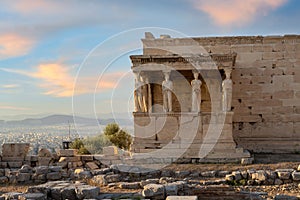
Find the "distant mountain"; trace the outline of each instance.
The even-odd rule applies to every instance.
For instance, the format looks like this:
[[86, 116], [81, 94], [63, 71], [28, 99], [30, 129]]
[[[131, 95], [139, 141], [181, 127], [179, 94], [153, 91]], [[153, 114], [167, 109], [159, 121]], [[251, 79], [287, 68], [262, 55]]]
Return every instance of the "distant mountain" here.
[[41, 113], [39, 114], [27, 114], [11, 115], [6, 115], [0, 116], [0, 119], [3, 120], [10, 121], [14, 121], [26, 119], [33, 118], [33, 119], [38, 118], [42, 118], [48, 116], [56, 114], [54, 113]]
[[[82, 117], [67, 115], [51, 115], [46, 117], [40, 118], [29, 118], [22, 120], [16, 120], [6, 121], [5, 124], [7, 125], [24, 125], [33, 126], [38, 125], [42, 126], [49, 125], [57, 125], [62, 124], [73, 123], [85, 125], [97, 125], [99, 122], [101, 125], [105, 125], [111, 123], [116, 122], [120, 125], [131, 125], [131, 120], [129, 119], [115, 119], [117, 120], [111, 119], [97, 119]], [[3, 120], [2, 123], [0, 121], [0, 125], [1, 124], [4, 124]]]

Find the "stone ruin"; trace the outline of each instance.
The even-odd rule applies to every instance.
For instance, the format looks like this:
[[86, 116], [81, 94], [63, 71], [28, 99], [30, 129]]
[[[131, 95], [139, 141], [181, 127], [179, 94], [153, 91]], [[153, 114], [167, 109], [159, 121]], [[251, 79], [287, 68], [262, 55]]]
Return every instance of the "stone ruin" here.
[[43, 183], [49, 181], [53, 181], [82, 178], [90, 178], [92, 175], [90, 170], [99, 170], [112, 164], [118, 164], [122, 163], [123, 156], [128, 156], [125, 154], [120, 154], [118, 149], [113, 146], [103, 148], [104, 154], [98, 155], [78, 155], [76, 149], [58, 149], [56, 153], [52, 153], [47, 149], [43, 148], [39, 150], [38, 155], [27, 155], [30, 145], [29, 143], [6, 143], [2, 145], [2, 155], [0, 161], [0, 183], [9, 183], [13, 184], [18, 183]]
[[39, 150], [38, 155], [27, 155], [30, 148], [30, 143], [6, 143], [2, 145], [2, 153], [0, 161], [0, 184], [42, 184], [40, 185], [30, 187], [26, 193], [11, 192], [0, 196], [0, 199], [35, 199], [39, 200], [50, 199], [92, 199], [98, 196], [100, 192], [100, 187], [92, 186], [84, 182], [74, 182], [77, 180], [85, 180], [91, 178], [95, 175], [110, 172], [108, 167], [112, 164], [116, 164], [121, 163], [122, 157], [127, 155], [113, 146], [103, 148], [104, 155], [78, 155], [76, 149], [58, 149], [56, 153], [52, 153], [47, 149], [43, 148]]
[[[26, 155], [29, 148], [29, 143], [15, 143], [13, 144], [3, 144], [2, 151], [0, 173], [0, 184], [30, 184], [26, 193], [13, 192], [5, 193], [0, 196], [0, 200], [17, 199], [23, 200], [30, 199], [42, 200], [51, 199], [59, 200], [70, 199], [74, 200], [91, 199], [152, 199], [161, 200], [165, 199], [169, 200], [186, 199], [196, 200], [217, 199], [229, 199], [260, 200], [269, 194], [265, 192], [256, 192], [238, 191], [229, 185], [234, 184], [246, 185], [250, 187], [257, 185], [270, 185], [279, 186], [285, 184], [300, 184], [300, 166], [296, 169], [259, 170], [251, 169], [247, 170], [227, 171], [211, 170], [213, 171], [195, 171], [191, 170], [183, 171], [176, 171], [169, 169], [163, 169], [149, 170], [140, 166], [124, 164], [122, 161], [129, 157], [115, 147], [105, 147], [103, 155], [77, 155], [75, 149], [59, 149], [56, 153], [52, 153], [45, 149], [41, 149], [38, 155]], [[102, 191], [101, 187], [126, 191], [122, 193], [114, 192], [106, 193]], [[278, 194], [273, 199], [295, 199], [296, 197]]]
[[135, 109], [133, 113], [134, 121], [134, 138], [132, 149], [136, 157], [147, 157], [176, 159], [177, 158], [195, 159], [200, 162], [230, 162], [250, 157], [249, 151], [255, 153], [295, 153], [300, 152], [300, 41], [300, 35], [270, 36], [215, 37], [201, 38], [174, 38], [164, 35], [156, 39], [151, 33], [147, 33], [143, 40], [143, 55], [131, 55], [132, 70], [135, 75]]

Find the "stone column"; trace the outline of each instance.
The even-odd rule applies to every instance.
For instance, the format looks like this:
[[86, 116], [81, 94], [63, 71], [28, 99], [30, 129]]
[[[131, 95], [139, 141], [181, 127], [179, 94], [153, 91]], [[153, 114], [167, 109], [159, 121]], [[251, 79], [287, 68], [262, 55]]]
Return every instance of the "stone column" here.
[[228, 68], [224, 68], [226, 77], [224, 81], [223, 79], [222, 86], [222, 108], [223, 112], [227, 112], [231, 111], [232, 95], [232, 85], [233, 85], [232, 81], [230, 77], [231, 75], [232, 69]]
[[149, 83], [149, 79], [147, 76], [145, 79], [145, 82], [147, 86], [148, 96], [147, 94], [148, 98], [148, 102], [147, 106], [149, 114], [150, 113], [152, 113], [152, 97], [151, 84]]
[[201, 108], [201, 87], [202, 83], [201, 80], [198, 79], [199, 73], [197, 71], [193, 71], [194, 77], [195, 79], [191, 81], [192, 91], [192, 107], [191, 111], [194, 112], [200, 112]]
[[170, 71], [165, 71], [167, 72], [164, 72], [165, 79], [162, 83], [163, 102], [163, 107], [165, 112], [172, 112], [172, 98], [173, 82], [169, 79], [170, 77]]
[[134, 111], [137, 112], [142, 112], [143, 110], [143, 106], [141, 105], [143, 105], [142, 101], [143, 103], [142, 92], [142, 82], [140, 80], [140, 72], [133, 72], [135, 76], [135, 82], [134, 99], [134, 104], [135, 108]]
[[148, 112], [148, 86], [144, 72], [140, 77], [141, 79], [142, 87], [141, 85], [142, 99], [142, 112]]

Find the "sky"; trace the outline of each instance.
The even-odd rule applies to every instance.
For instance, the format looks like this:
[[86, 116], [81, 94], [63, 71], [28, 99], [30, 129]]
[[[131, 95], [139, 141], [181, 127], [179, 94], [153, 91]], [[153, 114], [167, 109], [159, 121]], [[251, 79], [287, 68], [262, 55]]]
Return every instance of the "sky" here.
[[300, 34], [300, 0], [158, 0], [149, 1], [133, 0], [15, 0], [0, 0], [0, 119], [6, 119], [18, 116], [28, 116], [54, 114], [74, 114], [84, 116], [98, 115], [102, 113], [113, 113], [118, 116], [122, 113], [131, 113], [133, 109], [132, 96], [134, 81], [130, 68], [129, 56], [133, 54], [141, 54], [142, 45], [140, 39], [144, 37], [144, 32], [151, 31], [157, 38], [161, 34], [168, 34], [174, 37], [203, 36], [270, 35]]

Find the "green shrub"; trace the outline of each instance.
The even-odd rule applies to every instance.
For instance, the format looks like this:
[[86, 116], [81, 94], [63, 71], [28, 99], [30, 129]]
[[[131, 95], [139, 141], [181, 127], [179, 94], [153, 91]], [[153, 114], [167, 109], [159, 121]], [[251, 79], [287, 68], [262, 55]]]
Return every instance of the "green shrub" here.
[[85, 147], [83, 146], [79, 148], [78, 153], [78, 154], [83, 155], [87, 155], [91, 154], [90, 151]]
[[104, 135], [108, 138], [110, 142], [119, 148], [126, 150], [129, 150], [132, 142], [132, 136], [125, 131], [121, 129], [120, 128], [117, 123], [113, 123], [107, 125], [104, 130]]
[[82, 139], [77, 138], [70, 144], [70, 148], [73, 149], [78, 149], [78, 154], [82, 155], [85, 154], [90, 154], [90, 153], [85, 147]]
[[109, 124], [105, 127], [104, 132], [104, 134], [102, 134], [82, 139], [77, 138], [71, 143], [70, 148], [74, 149], [78, 149], [78, 154], [101, 154], [103, 149], [103, 147], [113, 145], [117, 146], [117, 147], [125, 150], [129, 150], [132, 140], [132, 138], [130, 134], [129, 134], [125, 131], [121, 129], [120, 128], [117, 124], [113, 123], [114, 124]]
[[112, 144], [108, 138], [103, 134], [101, 134], [96, 136], [90, 137], [88, 137], [83, 140], [85, 146], [91, 153], [96, 154], [101, 154], [103, 149], [103, 147], [112, 145]]

